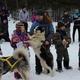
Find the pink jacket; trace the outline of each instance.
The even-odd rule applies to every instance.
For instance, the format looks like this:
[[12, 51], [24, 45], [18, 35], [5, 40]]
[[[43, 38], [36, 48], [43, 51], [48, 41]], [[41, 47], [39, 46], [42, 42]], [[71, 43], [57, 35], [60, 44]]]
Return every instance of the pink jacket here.
[[31, 19], [32, 24], [35, 20], [36, 22], [36, 15], [34, 13], [31, 18]]

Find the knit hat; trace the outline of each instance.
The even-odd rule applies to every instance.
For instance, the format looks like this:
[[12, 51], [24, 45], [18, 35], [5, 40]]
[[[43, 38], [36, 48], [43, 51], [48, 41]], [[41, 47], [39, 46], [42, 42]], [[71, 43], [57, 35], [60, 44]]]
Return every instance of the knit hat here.
[[16, 28], [20, 28], [25, 25], [21, 22], [17, 22], [19, 23], [16, 23]]
[[68, 10], [64, 10], [64, 14], [66, 12], [68, 12]]
[[43, 9], [39, 9], [38, 11], [37, 9], [36, 15], [44, 16], [44, 10]]
[[59, 23], [58, 21], [58, 28], [65, 26], [64, 22], [60, 21]]
[[3, 7], [7, 8], [6, 7], [3, 3], [3, 5], [1, 5], [1, 9]]

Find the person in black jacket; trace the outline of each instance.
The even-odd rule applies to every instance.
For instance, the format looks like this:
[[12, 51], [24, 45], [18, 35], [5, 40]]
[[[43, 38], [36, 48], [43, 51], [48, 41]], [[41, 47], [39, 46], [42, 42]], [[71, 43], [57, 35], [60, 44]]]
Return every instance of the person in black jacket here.
[[[73, 39], [73, 43], [75, 40], [75, 33], [77, 28], [78, 30], [78, 34], [80, 37], [80, 14], [78, 9], [76, 9], [74, 14], [73, 17], [74, 24], [73, 29], [73, 35], [72, 33]], [[80, 38], [78, 38], [78, 41], [80, 41]]]
[[8, 25], [7, 20], [3, 20], [2, 24], [1, 22], [0, 25], [0, 41], [2, 38], [5, 39], [5, 41], [10, 42], [8, 30]]
[[8, 18], [9, 14], [8, 10], [7, 10], [5, 5], [2, 5], [1, 8], [0, 13], [1, 21], [2, 23], [4, 19], [7, 20], [8, 23]]
[[66, 29], [65, 28], [66, 34], [67, 32], [70, 36], [70, 24], [72, 21], [72, 17], [69, 15], [68, 10], [65, 10], [63, 16], [61, 18], [61, 22], [62, 20], [65, 24], [65, 27]]
[[[34, 32], [34, 29], [38, 26], [43, 27], [45, 30], [45, 37], [46, 39], [44, 43], [48, 48], [47, 51], [49, 49], [50, 51], [51, 40], [53, 37], [54, 33], [54, 29], [51, 18], [44, 14], [45, 12], [45, 10], [39, 9], [38, 9], [36, 13], [36, 20], [32, 25], [30, 30], [30, 34], [31, 36]], [[40, 75], [42, 71], [42, 67], [39, 59], [36, 55], [35, 57], [35, 66], [36, 74]], [[44, 53], [44, 52], [43, 51], [43, 53]]]
[[80, 16], [79, 14], [78, 19], [74, 20], [74, 24], [73, 33], [73, 43], [75, 39], [74, 40], [75, 36], [75, 32], [77, 28], [78, 30], [78, 41], [80, 41]]

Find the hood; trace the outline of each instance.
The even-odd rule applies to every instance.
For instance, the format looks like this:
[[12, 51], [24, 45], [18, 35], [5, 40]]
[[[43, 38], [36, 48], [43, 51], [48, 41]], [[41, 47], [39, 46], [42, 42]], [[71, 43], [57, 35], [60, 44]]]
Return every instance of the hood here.
[[79, 11], [79, 9], [75, 9], [74, 13], [77, 13], [75, 12]]

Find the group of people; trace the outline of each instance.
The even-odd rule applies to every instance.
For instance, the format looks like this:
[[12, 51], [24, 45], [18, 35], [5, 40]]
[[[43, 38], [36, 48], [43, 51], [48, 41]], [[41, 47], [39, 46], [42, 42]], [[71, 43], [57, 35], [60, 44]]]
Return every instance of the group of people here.
[[[37, 9], [35, 16], [36, 16], [34, 20], [31, 21], [33, 22], [31, 27], [30, 30], [29, 34], [32, 35], [34, 34], [34, 30], [37, 26], [44, 27], [45, 29], [45, 37], [46, 39], [44, 43], [46, 44], [44, 45], [48, 45], [49, 50], [51, 45], [51, 40], [55, 46], [56, 51], [57, 55], [57, 67], [56, 71], [58, 72], [62, 72], [63, 71], [62, 68], [62, 60], [63, 60], [63, 64], [65, 69], [68, 70], [73, 68], [70, 66], [69, 65], [69, 56], [67, 48], [68, 48], [70, 43], [71, 43], [70, 28], [70, 24], [72, 21], [72, 19], [67, 10], [64, 11], [64, 15], [62, 16], [60, 21], [58, 23], [56, 27], [56, 33], [54, 33], [54, 29], [51, 18], [45, 10], [39, 9], [38, 11]], [[7, 39], [3, 37], [6, 41], [10, 41], [10, 43], [13, 49], [15, 50], [17, 48], [22, 48], [29, 49], [30, 44], [28, 43], [24, 43], [24, 41], [30, 40], [27, 34], [28, 30], [28, 22], [27, 22], [29, 19], [29, 15], [28, 11], [27, 11], [25, 6], [23, 6], [21, 11], [19, 13], [19, 18], [20, 22], [16, 23], [16, 30], [12, 31], [15, 33], [12, 36], [11, 40], [7, 40]], [[40, 75], [42, 71], [42, 67], [40, 61], [36, 55], [35, 57], [35, 68], [36, 74]], [[5, 10], [5, 12], [6, 13], [4, 13], [0, 11], [1, 18], [4, 18], [4, 19], [1, 20], [4, 20], [0, 23], [3, 24], [5, 26], [4, 24], [6, 23], [7, 25], [7, 32], [8, 30], [8, 22], [7, 18], [8, 16], [7, 12], [5, 9], [6, 9], [6, 6], [4, 10], [2, 6], [1, 8], [3, 12]], [[80, 15], [78, 9], [76, 9], [76, 13], [73, 15], [74, 23], [74, 29], [76, 25], [78, 27], [79, 25], [78, 23]], [[16, 79], [20, 79], [21, 77], [19, 73], [17, 71], [16, 73], [15, 71], [14, 76]], [[79, 70], [80, 68], [80, 51], [79, 53]], [[0, 35], [1, 37], [1, 34], [6, 34], [2, 32]], [[20, 57], [23, 55], [19, 55]], [[5, 16], [6, 16], [5, 19], [4, 17]], [[79, 28], [75, 28], [78, 29], [79, 29]], [[74, 38], [73, 41], [74, 43]], [[6, 30], [5, 28], [4, 30]], [[9, 38], [8, 36], [7, 38]], [[64, 60], [62, 59], [64, 58]], [[80, 47], [79, 48], [80, 50]]]

